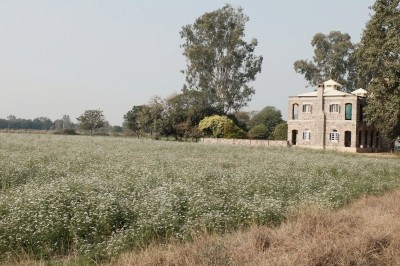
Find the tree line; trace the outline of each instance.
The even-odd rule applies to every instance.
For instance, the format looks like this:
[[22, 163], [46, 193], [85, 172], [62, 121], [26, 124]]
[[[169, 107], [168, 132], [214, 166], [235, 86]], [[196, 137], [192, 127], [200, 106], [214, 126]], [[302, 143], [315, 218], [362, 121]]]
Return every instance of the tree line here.
[[110, 132], [122, 132], [122, 126], [111, 126], [105, 119], [101, 110], [87, 110], [82, 115], [77, 118], [78, 123], [73, 123], [71, 120], [69, 115], [63, 115], [62, 119], [57, 119], [53, 121], [47, 117], [40, 117], [33, 119], [28, 119], [18, 118], [14, 115], [10, 115], [5, 119], [0, 119], [0, 129], [19, 130], [44, 130], [42, 131], [50, 130], [56, 133], [67, 134], [79, 134], [75, 131], [80, 130], [80, 133], [87, 130], [92, 134], [97, 130], [96, 134], [107, 134]]
[[62, 119], [58, 119], [54, 121], [46, 117], [40, 117], [33, 119], [28, 119], [18, 118], [14, 115], [10, 115], [5, 119], [0, 119], [0, 129], [17, 129], [40, 130], [53, 130], [72, 129], [76, 129], [77, 125], [72, 123], [68, 115], [64, 115]]
[[[256, 113], [252, 112], [237, 111], [232, 113], [226, 114], [217, 111], [208, 105], [202, 104], [204, 99], [199, 92], [192, 91], [171, 96], [166, 99], [162, 99], [157, 97], [152, 99], [148, 104], [135, 106], [123, 116], [125, 121], [123, 127], [132, 130], [137, 137], [148, 135], [155, 138], [163, 136], [168, 137], [172, 136], [176, 139], [182, 139], [206, 137], [231, 138], [275, 139], [283, 140], [287, 138], [287, 124], [282, 118], [281, 112], [274, 107], [268, 106]], [[274, 130], [277, 128], [281, 129], [278, 131]]]

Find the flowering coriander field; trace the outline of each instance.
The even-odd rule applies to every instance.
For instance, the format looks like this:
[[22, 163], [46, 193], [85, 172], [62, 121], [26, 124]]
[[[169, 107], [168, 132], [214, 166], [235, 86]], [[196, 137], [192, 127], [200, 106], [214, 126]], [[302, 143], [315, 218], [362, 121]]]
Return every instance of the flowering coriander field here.
[[338, 207], [363, 194], [378, 193], [400, 185], [400, 165], [398, 159], [366, 157], [358, 155], [288, 148], [272, 148], [207, 145], [195, 143], [166, 142], [125, 138], [45, 135], [0, 134], [0, 259], [4, 260], [23, 254], [43, 259], [59, 256], [76, 254], [96, 259], [110, 258], [125, 250], [141, 248], [156, 240], [166, 240], [170, 238], [189, 239], [198, 232], [225, 232], [255, 224], [275, 224], [281, 222], [287, 213], [304, 204], [316, 204], [328, 207]]

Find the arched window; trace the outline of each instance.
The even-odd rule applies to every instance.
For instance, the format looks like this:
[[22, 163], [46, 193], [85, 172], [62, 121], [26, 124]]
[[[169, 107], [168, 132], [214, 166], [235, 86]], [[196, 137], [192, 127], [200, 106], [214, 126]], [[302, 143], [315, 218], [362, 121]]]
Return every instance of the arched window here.
[[334, 141], [338, 141], [339, 139], [339, 134], [335, 128], [329, 135], [329, 140]]
[[292, 118], [293, 120], [297, 120], [298, 118], [299, 105], [296, 103], [297, 104], [293, 104], [292, 109]]
[[351, 103], [347, 103], [346, 105], [345, 103], [345, 120], [352, 120], [352, 105]]

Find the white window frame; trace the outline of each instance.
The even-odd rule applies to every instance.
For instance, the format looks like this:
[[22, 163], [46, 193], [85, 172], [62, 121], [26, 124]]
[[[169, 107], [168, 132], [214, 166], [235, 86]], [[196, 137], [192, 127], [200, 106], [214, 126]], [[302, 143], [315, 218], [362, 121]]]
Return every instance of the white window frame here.
[[332, 113], [340, 113], [340, 104], [338, 103], [330, 103], [329, 108], [329, 112]]
[[307, 128], [304, 132], [303, 130], [303, 140], [308, 141], [312, 140], [311, 139], [311, 134], [309, 133], [311, 133]]
[[312, 104], [310, 103], [303, 103], [302, 105], [302, 109], [303, 113], [312, 113]]
[[329, 133], [329, 139], [330, 141], [334, 141], [338, 142], [339, 140], [339, 132], [338, 134], [337, 130], [333, 130], [333, 131]]

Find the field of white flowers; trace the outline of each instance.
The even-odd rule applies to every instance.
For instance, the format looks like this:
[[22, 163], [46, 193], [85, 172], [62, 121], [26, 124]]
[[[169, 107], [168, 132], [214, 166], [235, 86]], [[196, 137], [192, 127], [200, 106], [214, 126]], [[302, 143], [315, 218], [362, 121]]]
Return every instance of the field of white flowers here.
[[287, 213], [303, 204], [318, 204], [328, 207], [338, 207], [363, 194], [378, 193], [400, 186], [400, 166], [398, 158], [379, 158], [348, 154], [288, 148], [273, 148], [226, 146], [104, 137], [8, 134], [2, 133], [0, 137], [0, 260], [5, 260], [23, 254], [43, 259], [59, 256], [75, 254], [96, 259], [110, 258], [125, 250], [140, 248], [156, 240], [164, 241], [170, 238], [189, 239], [198, 232], [225, 232], [255, 224], [272, 224], [281, 222]]

